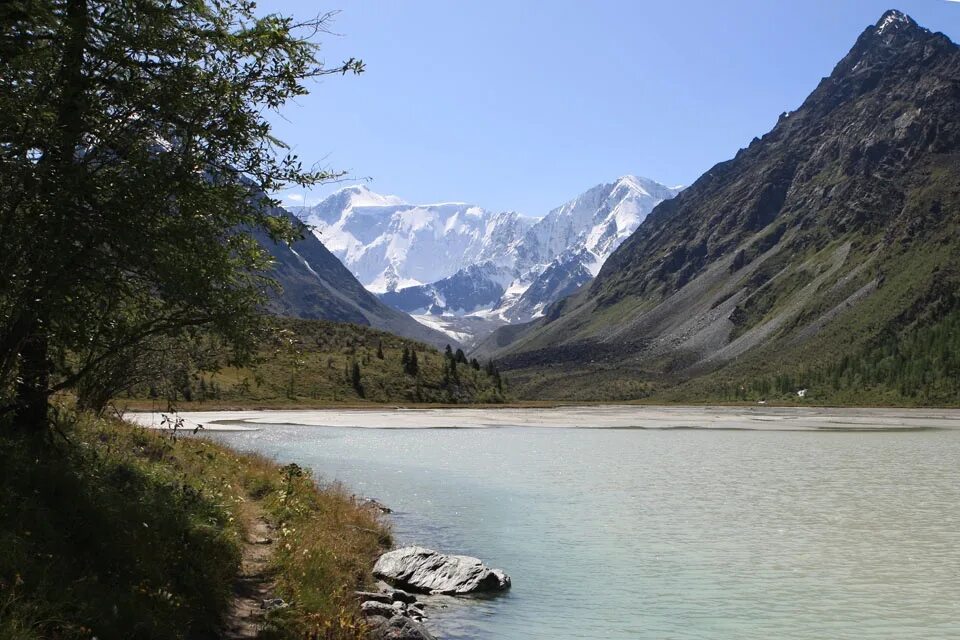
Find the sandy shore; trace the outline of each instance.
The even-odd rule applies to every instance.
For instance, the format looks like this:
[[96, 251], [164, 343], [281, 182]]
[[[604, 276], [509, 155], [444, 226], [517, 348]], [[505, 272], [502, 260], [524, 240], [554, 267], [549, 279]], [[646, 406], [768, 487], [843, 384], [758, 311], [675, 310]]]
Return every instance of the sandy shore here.
[[[611, 406], [481, 409], [281, 410], [186, 412], [180, 414], [189, 429], [201, 424], [205, 430], [231, 431], [257, 429], [262, 425], [289, 424], [311, 427], [348, 427], [381, 429], [438, 428], [501, 428], [506, 427], [569, 428], [707, 429], [768, 430], [887, 430], [960, 429], [960, 410], [948, 409], [813, 408]], [[160, 428], [160, 413], [127, 413], [127, 419], [148, 427]]]

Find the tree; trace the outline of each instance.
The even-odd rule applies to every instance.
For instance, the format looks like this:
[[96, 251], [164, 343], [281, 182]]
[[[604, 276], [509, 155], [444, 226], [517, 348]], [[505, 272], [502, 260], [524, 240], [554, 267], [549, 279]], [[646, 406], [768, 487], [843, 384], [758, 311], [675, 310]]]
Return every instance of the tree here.
[[378, 359], [382, 360], [384, 359], [384, 355], [382, 347], [382, 340], [378, 341], [376, 356]]
[[409, 375], [416, 376], [419, 371], [418, 357], [415, 349], [411, 349], [409, 360], [407, 366], [406, 371]]
[[361, 378], [361, 369], [359, 364], [355, 360], [352, 364], [351, 375], [351, 383], [358, 395], [362, 398], [364, 397], [364, 390]]
[[331, 69], [318, 62], [314, 36], [325, 31], [330, 15], [300, 23], [282, 15], [255, 16], [253, 3], [243, 0], [153, 2], [148, 0], [9, 0], [0, 12], [0, 283], [0, 412], [15, 411], [18, 425], [40, 431], [47, 423], [48, 398], [60, 389], [74, 388], [122, 354], [155, 337], [176, 337], [189, 327], [200, 327], [225, 337], [238, 361], [250, 355], [254, 325], [272, 282], [268, 277], [269, 255], [253, 236], [257, 232], [276, 241], [292, 241], [301, 233], [267, 195], [288, 184], [314, 185], [342, 174], [307, 169], [272, 135], [267, 115], [306, 90], [305, 81], [325, 74], [363, 71], [362, 62], [351, 59]]
[[454, 357], [453, 352], [451, 346], [447, 343], [445, 350], [445, 357], [452, 360]]
[[468, 361], [462, 348], [457, 348], [455, 355], [455, 362], [463, 364], [468, 364]]
[[480, 365], [479, 361], [475, 358], [472, 358], [470, 362], [470, 366], [476, 371], [480, 371]]

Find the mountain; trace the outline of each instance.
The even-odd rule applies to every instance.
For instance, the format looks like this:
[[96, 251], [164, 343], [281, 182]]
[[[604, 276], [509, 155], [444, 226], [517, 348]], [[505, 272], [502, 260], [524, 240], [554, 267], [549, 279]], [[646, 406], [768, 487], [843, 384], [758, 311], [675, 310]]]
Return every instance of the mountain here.
[[298, 211], [335, 255], [343, 261], [369, 290], [377, 292], [383, 301], [468, 344], [503, 324], [529, 320], [541, 314], [544, 307], [576, 290], [594, 276], [610, 253], [634, 230], [657, 203], [679, 192], [648, 179], [626, 176], [614, 182], [597, 186], [536, 221], [511, 212], [495, 213], [467, 204], [408, 205], [394, 196], [381, 196], [360, 185], [341, 189], [316, 206]]
[[625, 176], [612, 183], [599, 185], [550, 212], [528, 231], [516, 249], [521, 264], [519, 278], [512, 283], [513, 295], [506, 295], [496, 309], [499, 315], [510, 322], [523, 322], [539, 316], [547, 305], [563, 298], [593, 278], [607, 259], [620, 244], [630, 236], [656, 205], [675, 196], [680, 188], [670, 188], [645, 178]]
[[[280, 290], [272, 293], [269, 310], [277, 315], [345, 322], [369, 326], [436, 346], [442, 347], [451, 342], [451, 338], [416, 321], [408, 315], [385, 304], [367, 290], [319, 240], [304, 227], [303, 238], [289, 246], [283, 243], [275, 243], [262, 232], [254, 234], [258, 241], [269, 250], [275, 261], [275, 271], [271, 274], [280, 284]], [[303, 226], [296, 217], [282, 209], [276, 209], [276, 215], [290, 217]]]
[[487, 262], [497, 263], [510, 254], [510, 246], [534, 221], [511, 212], [493, 213], [476, 206], [462, 203], [447, 203], [420, 205], [408, 204], [396, 197], [376, 194], [364, 186], [350, 186], [336, 192], [317, 205], [297, 211], [334, 255], [338, 257], [371, 292], [382, 293], [434, 282], [452, 275], [462, 268]]
[[911, 398], [958, 402], [956, 337], [947, 329], [957, 323], [960, 244], [960, 52], [946, 36], [923, 29], [902, 12], [890, 11], [861, 34], [854, 46], [796, 111], [784, 113], [770, 132], [711, 169], [673, 199], [662, 202], [604, 264], [591, 284], [552, 306], [535, 323], [499, 329], [478, 348], [478, 354], [496, 356], [522, 392], [535, 397], [636, 398], [652, 393], [683, 399], [759, 399], [796, 396], [797, 387], [810, 387], [810, 397], [833, 401], [862, 401], [866, 393], [878, 401], [909, 402]]

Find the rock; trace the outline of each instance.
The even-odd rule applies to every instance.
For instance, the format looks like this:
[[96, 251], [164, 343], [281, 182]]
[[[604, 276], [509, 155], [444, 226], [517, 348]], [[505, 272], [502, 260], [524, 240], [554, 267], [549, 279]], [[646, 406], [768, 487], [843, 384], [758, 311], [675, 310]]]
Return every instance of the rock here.
[[361, 505], [375, 510], [383, 514], [388, 514], [392, 513], [392, 509], [384, 505], [377, 500], [372, 498], [367, 498], [362, 501]]
[[397, 612], [392, 605], [373, 600], [366, 601], [361, 604], [361, 612], [364, 617], [381, 616], [388, 619], [392, 618]]
[[434, 636], [421, 624], [417, 621], [399, 614], [388, 619], [380, 618], [367, 621], [371, 626], [370, 637], [376, 640], [436, 640]]
[[382, 555], [374, 566], [373, 572], [376, 576], [396, 585], [415, 592], [454, 595], [478, 592], [496, 592], [510, 588], [511, 580], [503, 571], [486, 567], [479, 559], [467, 556], [444, 554], [418, 546], [412, 546], [391, 551]]
[[355, 591], [355, 594], [360, 601], [375, 601], [389, 605], [395, 601], [391, 593], [381, 592]]
[[393, 602], [402, 602], [408, 604], [412, 604], [417, 602], [417, 598], [414, 595], [398, 589], [391, 589], [386, 593], [391, 597]]
[[272, 611], [289, 607], [289, 603], [285, 602], [282, 598], [274, 598], [270, 599], [266, 599], [261, 602], [261, 608], [267, 611]]

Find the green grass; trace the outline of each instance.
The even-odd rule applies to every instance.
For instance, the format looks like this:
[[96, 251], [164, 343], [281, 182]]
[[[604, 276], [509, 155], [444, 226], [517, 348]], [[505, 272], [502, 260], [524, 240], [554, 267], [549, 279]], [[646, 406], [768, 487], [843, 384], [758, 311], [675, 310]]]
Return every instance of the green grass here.
[[216, 638], [237, 576], [244, 525], [244, 505], [256, 500], [278, 528], [277, 551], [274, 556], [278, 595], [294, 605], [269, 619], [266, 638], [300, 638], [311, 632], [326, 638], [361, 638], [364, 631], [351, 592], [370, 580], [369, 569], [382, 546], [389, 542], [389, 532], [370, 509], [363, 507], [341, 487], [317, 487], [308, 472], [275, 464], [198, 438], [173, 437], [120, 422], [63, 412], [57, 422], [62, 436], [43, 444], [11, 434], [10, 424], [0, 424], [0, 592], [0, 639]]

